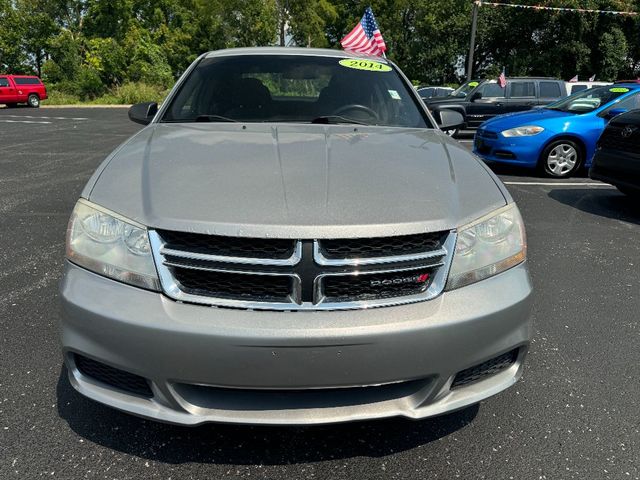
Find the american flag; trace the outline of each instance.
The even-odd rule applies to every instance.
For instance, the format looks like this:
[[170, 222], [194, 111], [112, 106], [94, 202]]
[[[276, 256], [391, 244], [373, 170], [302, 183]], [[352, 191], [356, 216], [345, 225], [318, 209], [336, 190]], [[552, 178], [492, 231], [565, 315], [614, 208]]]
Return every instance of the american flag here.
[[371, 7], [367, 7], [363, 16], [359, 23], [355, 26], [353, 30], [342, 39], [341, 42], [343, 48], [354, 52], [380, 56], [383, 55], [387, 48], [372, 11]]
[[578, 80], [578, 75], [576, 75], [570, 79], [569, 82], [572, 83], [578, 82], [579, 78]]
[[504, 70], [500, 73], [500, 74], [497, 81], [500, 88], [505, 88], [507, 84], [506, 78]]

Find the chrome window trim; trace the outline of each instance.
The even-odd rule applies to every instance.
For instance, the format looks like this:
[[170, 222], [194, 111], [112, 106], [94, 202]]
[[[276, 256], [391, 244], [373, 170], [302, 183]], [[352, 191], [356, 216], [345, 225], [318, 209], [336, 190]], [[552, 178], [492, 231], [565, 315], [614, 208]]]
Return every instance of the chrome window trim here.
[[276, 259], [252, 257], [224, 256], [226, 255], [205, 254], [168, 248], [163, 244], [160, 249], [160, 254], [183, 258], [197, 260], [217, 262], [271, 266], [293, 266], [300, 262], [302, 255], [302, 242], [298, 240], [295, 247], [294, 252], [289, 258], [283, 259]]
[[[220, 270], [235, 273], [242, 273], [292, 276], [294, 280], [294, 291], [291, 296], [291, 302], [264, 302], [228, 299], [195, 295], [186, 293], [182, 291], [169, 270], [162, 252], [163, 243], [156, 231], [148, 230], [152, 252], [164, 294], [177, 301], [215, 307], [225, 307], [258, 310], [287, 311], [319, 311], [363, 309], [410, 304], [432, 299], [443, 293], [449, 271], [453, 258], [457, 235], [455, 231], [450, 232], [443, 246], [442, 261], [427, 265], [402, 267], [398, 269], [379, 269], [375, 273], [386, 273], [405, 270], [414, 270], [427, 267], [433, 267], [437, 269], [430, 286], [426, 291], [415, 295], [404, 296], [362, 301], [328, 302], [316, 296], [316, 283], [319, 279], [332, 273], [322, 274], [314, 279], [314, 302], [300, 302], [301, 288], [301, 280], [298, 275], [291, 273], [256, 272], [230, 268]], [[180, 265], [181, 268], [189, 268], [184, 265]], [[348, 275], [353, 273], [348, 272], [341, 275]], [[192, 266], [196, 268], [207, 269], [202, 267]]]
[[447, 252], [444, 247], [439, 249], [412, 254], [378, 257], [366, 257], [350, 258], [330, 259], [324, 256], [320, 249], [320, 244], [321, 240], [313, 240], [313, 249], [314, 259], [317, 264], [323, 266], [349, 266], [370, 265], [401, 262], [426, 260], [427, 259], [446, 256]]

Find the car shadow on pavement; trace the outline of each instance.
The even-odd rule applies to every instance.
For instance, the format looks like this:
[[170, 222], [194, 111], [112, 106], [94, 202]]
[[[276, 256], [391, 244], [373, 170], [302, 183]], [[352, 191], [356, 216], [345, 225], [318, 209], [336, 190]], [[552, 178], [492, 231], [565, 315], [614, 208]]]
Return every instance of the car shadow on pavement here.
[[408, 450], [430, 443], [463, 428], [471, 422], [478, 413], [479, 407], [475, 405], [454, 413], [430, 419], [418, 421], [395, 419], [332, 425], [300, 427], [277, 427], [207, 424], [196, 427], [183, 427], [153, 422], [120, 412], [86, 398], [75, 391], [68, 381], [66, 368], [62, 367], [57, 385], [57, 409], [59, 415], [77, 435], [98, 445], [150, 460], [173, 464], [189, 462], [246, 465], [281, 465], [332, 460], [361, 456], [370, 457], [381, 457]]
[[604, 217], [640, 225], [640, 201], [636, 198], [625, 195], [612, 188], [599, 188], [595, 189], [575, 188], [554, 188], [548, 194], [549, 197], [559, 202], [577, 209], [584, 212]]

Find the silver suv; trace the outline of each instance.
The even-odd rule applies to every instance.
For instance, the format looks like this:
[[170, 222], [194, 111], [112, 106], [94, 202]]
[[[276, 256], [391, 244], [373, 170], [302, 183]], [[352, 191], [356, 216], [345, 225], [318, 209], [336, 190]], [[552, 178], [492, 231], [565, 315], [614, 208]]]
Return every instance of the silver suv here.
[[[67, 233], [67, 259], [61, 287], [63, 352], [71, 383], [82, 394], [116, 408], [155, 420], [190, 425], [211, 421], [265, 424], [309, 424], [398, 416], [422, 418], [462, 408], [506, 389], [520, 377], [530, 338], [531, 285], [526, 263], [526, 237], [519, 211], [501, 182], [478, 160], [440, 130], [401, 71], [390, 61], [331, 50], [263, 48], [216, 51], [200, 56], [182, 76], [161, 107], [145, 103], [130, 108], [130, 118], [149, 125], [114, 151], [101, 165], [86, 186], [72, 214]], [[443, 128], [458, 128], [461, 117], [452, 111], [441, 118]]]

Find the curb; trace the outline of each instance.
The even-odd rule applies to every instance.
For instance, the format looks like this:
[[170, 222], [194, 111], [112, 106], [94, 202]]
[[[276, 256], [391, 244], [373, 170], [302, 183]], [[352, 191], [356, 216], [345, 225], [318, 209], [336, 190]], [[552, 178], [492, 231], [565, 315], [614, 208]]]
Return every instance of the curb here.
[[81, 104], [59, 105], [47, 105], [41, 104], [40, 108], [50, 109], [61, 108], [128, 108], [132, 106], [131, 104], [117, 104], [119, 105], [107, 104], [103, 105], [97, 104]]

